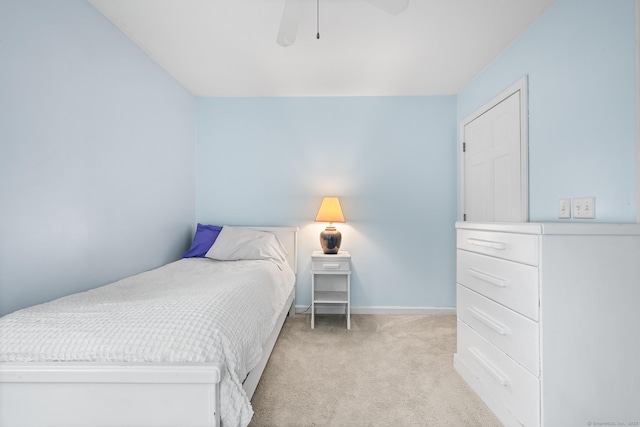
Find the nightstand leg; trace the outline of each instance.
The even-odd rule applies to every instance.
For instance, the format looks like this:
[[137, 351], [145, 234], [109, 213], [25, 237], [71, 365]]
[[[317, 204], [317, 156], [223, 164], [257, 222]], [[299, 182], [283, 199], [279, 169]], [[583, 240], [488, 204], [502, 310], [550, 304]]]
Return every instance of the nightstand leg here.
[[315, 289], [314, 278], [314, 274], [312, 274], [311, 281], [312, 279], [311, 285], [312, 283], [311, 298], [311, 329], [314, 329], [315, 315], [315, 304], [314, 300], [315, 296], [315, 292], [314, 287]]
[[350, 275], [347, 275], [347, 302], [346, 306], [347, 316], [347, 329], [349, 330], [351, 329], [350, 314]]

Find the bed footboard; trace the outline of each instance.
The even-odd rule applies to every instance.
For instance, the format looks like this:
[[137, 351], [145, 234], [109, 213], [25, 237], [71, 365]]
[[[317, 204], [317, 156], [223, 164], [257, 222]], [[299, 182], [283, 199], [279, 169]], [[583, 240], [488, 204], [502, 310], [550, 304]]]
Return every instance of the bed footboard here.
[[218, 363], [131, 363], [127, 364], [111, 363], [57, 362], [0, 363], [0, 425], [5, 426], [127, 426], [220, 426], [220, 383], [224, 368]]

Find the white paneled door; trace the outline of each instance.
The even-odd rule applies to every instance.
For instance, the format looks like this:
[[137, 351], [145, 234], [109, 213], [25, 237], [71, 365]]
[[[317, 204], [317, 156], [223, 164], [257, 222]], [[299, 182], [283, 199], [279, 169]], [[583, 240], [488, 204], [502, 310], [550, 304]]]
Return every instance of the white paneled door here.
[[466, 119], [461, 124], [461, 138], [463, 143], [462, 162], [462, 206], [463, 220], [478, 222], [524, 222], [528, 220], [527, 148], [526, 77], [509, 88]]

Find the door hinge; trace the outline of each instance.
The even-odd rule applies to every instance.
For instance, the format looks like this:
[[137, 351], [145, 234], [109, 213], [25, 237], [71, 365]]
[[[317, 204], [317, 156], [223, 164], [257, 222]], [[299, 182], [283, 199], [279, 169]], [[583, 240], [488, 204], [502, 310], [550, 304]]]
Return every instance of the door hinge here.
[[462, 145], [463, 150], [461, 151], [466, 152], [466, 144], [464, 141]]
[[463, 221], [466, 221], [466, 214], [463, 214]]

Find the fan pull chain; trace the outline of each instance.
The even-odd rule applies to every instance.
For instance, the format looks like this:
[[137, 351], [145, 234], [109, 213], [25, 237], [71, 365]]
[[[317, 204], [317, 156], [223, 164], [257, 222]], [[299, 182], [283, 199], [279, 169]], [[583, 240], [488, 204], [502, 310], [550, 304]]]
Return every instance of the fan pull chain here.
[[317, 31], [316, 38], [318, 39], [320, 38], [319, 29], [319, 0], [317, 0]]

